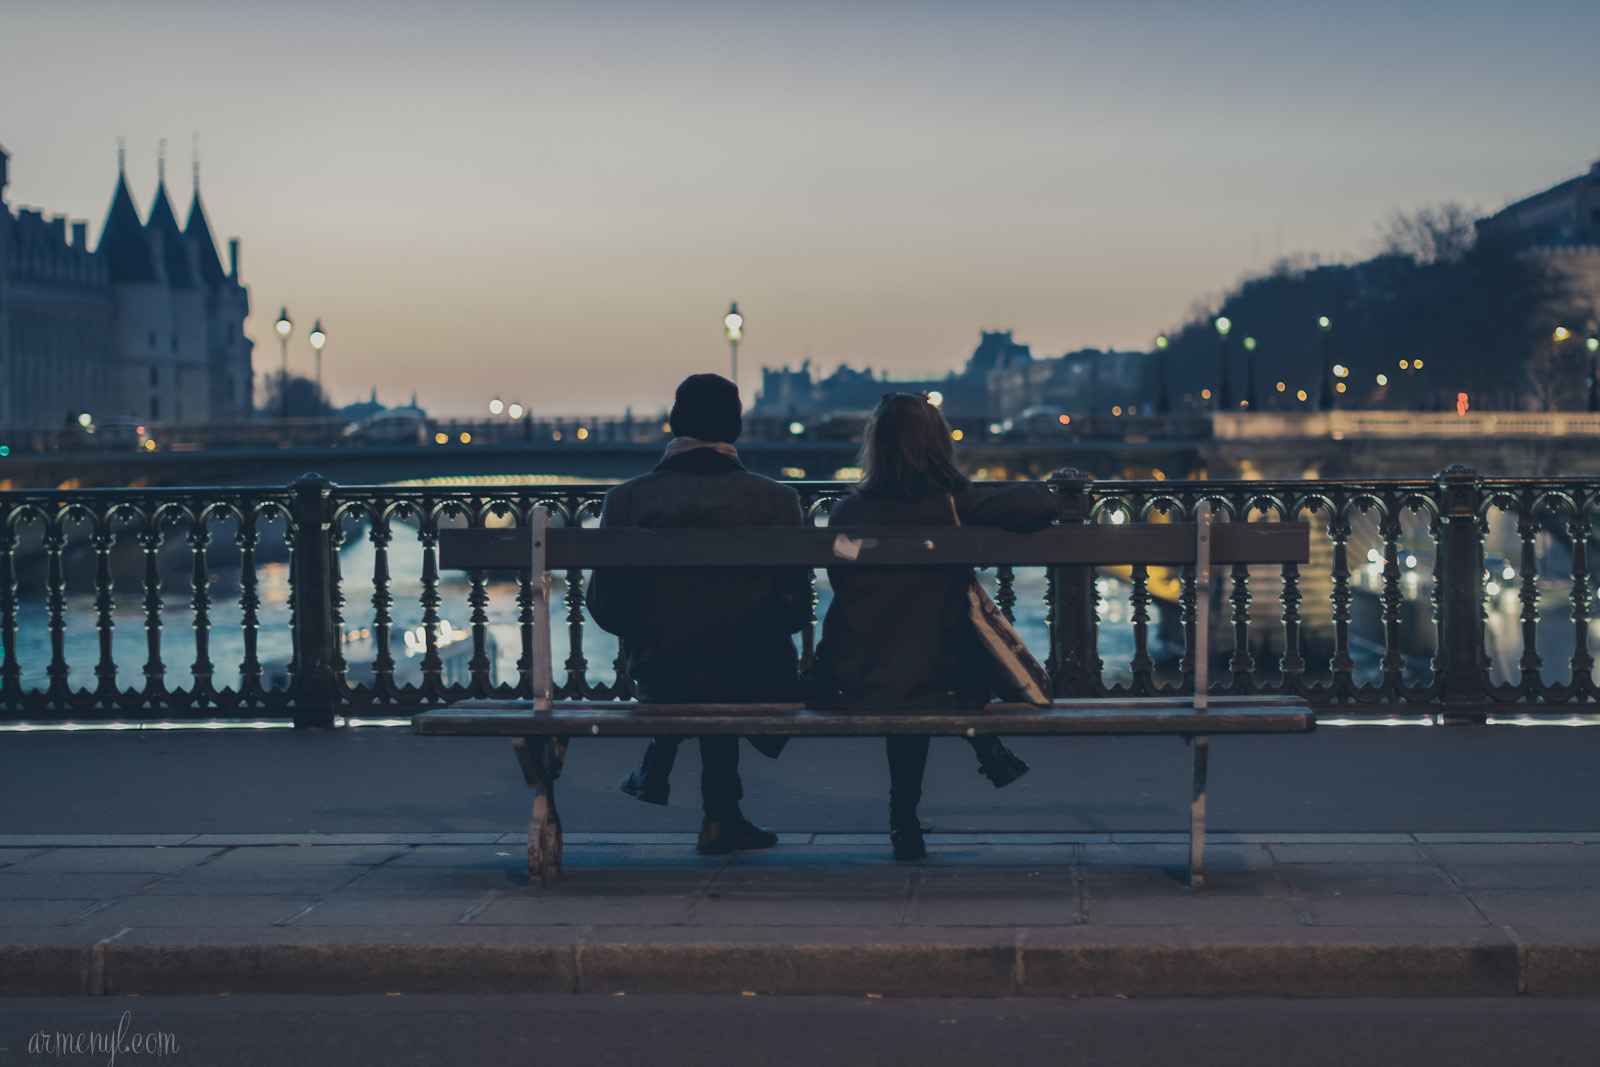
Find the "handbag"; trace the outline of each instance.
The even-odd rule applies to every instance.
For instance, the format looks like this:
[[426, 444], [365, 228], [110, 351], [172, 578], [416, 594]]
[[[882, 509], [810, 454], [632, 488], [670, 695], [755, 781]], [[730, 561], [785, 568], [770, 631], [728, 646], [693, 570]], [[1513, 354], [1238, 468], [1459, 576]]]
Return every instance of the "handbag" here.
[[[1004, 702], [1026, 703], [1037, 707], [1049, 707], [1052, 701], [1052, 686], [1048, 673], [1028, 649], [1014, 628], [982, 587], [974, 574], [966, 591], [967, 615], [984, 663], [986, 680], [995, 694]], [[955, 525], [962, 526], [953, 494], [947, 494]]]

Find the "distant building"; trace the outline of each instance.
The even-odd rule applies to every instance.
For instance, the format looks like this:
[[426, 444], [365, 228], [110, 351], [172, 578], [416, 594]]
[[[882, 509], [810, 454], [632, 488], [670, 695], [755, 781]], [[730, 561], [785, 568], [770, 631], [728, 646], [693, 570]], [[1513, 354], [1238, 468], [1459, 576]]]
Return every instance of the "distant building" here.
[[1147, 353], [1083, 349], [1057, 358], [998, 365], [987, 374], [990, 418], [998, 419], [1016, 418], [1029, 408], [1044, 407], [1071, 414], [1108, 413], [1114, 405], [1126, 408], [1143, 404], [1156, 394], [1151, 359]]
[[757, 415], [808, 415], [866, 411], [874, 407], [885, 392], [940, 392], [943, 409], [950, 415], [983, 416], [989, 409], [988, 377], [993, 370], [1022, 365], [1033, 361], [1029, 346], [1014, 342], [1011, 331], [982, 331], [979, 344], [961, 371], [938, 378], [887, 374], [875, 375], [870, 367], [858, 370], [842, 364], [828, 377], [815, 378], [809, 359], [798, 368], [762, 368], [762, 386], [751, 412]]
[[1571, 178], [1534, 195], [1512, 203], [1494, 215], [1476, 223], [1480, 236], [1508, 241], [1516, 248], [1536, 255], [1565, 276], [1576, 302], [1586, 306], [1591, 317], [1600, 321], [1600, 161], [1595, 162], [1586, 174]]
[[426, 413], [418, 405], [416, 392], [412, 394], [409, 404], [390, 408], [378, 401], [377, 388], [373, 385], [369, 399], [355, 402], [337, 409], [333, 413], [337, 416], [345, 419], [356, 420], [366, 419], [379, 414], [392, 411], [416, 412], [420, 416], [426, 418]]
[[119, 415], [150, 421], [213, 422], [250, 417], [253, 397], [252, 343], [244, 334], [250, 294], [239, 278], [239, 242], [230, 240], [230, 267], [225, 273], [200, 198], [196, 165], [195, 188], [186, 223], [180, 228], [161, 171], [151, 214], [141, 223], [119, 158], [118, 180], [97, 248], [88, 249], [88, 223], [64, 218], [4, 204], [10, 156], [0, 147], [0, 297], [0, 429], [58, 429], [86, 412], [96, 417]]

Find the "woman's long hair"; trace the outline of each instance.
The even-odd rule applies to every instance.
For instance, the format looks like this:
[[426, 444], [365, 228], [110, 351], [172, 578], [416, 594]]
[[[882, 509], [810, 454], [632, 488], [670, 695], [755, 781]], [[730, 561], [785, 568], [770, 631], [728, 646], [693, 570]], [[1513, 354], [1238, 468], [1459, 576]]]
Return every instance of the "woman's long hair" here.
[[969, 480], [955, 467], [951, 431], [940, 412], [924, 394], [893, 393], [884, 395], [866, 425], [859, 463], [864, 472], [856, 490], [866, 495], [911, 499], [919, 498], [931, 492], [953, 492], [968, 488]]

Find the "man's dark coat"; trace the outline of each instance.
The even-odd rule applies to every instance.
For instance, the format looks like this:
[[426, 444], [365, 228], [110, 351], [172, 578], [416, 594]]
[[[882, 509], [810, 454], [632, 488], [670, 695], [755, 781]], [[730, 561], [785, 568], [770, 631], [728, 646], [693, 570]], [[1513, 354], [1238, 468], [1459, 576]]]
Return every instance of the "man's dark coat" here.
[[[797, 656], [792, 636], [810, 620], [811, 591], [808, 571], [794, 568], [737, 571], [686, 568], [598, 569], [593, 573], [586, 601], [595, 623], [619, 637], [637, 699], [648, 702], [757, 702], [798, 700]], [[612, 488], [605, 496], [600, 526], [670, 527], [800, 526], [804, 522], [798, 495], [789, 487], [745, 470], [738, 460], [709, 448], [698, 448], [662, 461], [653, 471]]]

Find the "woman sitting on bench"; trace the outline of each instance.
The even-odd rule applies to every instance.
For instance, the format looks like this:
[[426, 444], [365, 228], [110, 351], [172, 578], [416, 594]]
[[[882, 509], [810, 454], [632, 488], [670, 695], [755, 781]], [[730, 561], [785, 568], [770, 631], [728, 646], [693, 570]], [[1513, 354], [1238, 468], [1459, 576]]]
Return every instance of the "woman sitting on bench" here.
[[[895, 711], [979, 709], [989, 701], [990, 692], [967, 610], [967, 590], [974, 576], [970, 567], [921, 568], [829, 568], [833, 599], [824, 620], [815, 670], [819, 706], [845, 710]], [[885, 394], [866, 426], [861, 462], [864, 474], [854, 493], [832, 506], [828, 527], [952, 525], [956, 522], [1027, 532], [1048, 526], [1057, 514], [1049, 486], [1031, 481], [983, 488], [972, 484], [955, 466], [950, 426], [925, 394]], [[890, 833], [895, 859], [916, 860], [927, 855], [917, 814], [929, 737], [899, 735], [885, 739], [890, 775]], [[994, 735], [969, 738], [980, 760], [979, 770], [999, 788], [1017, 779], [1029, 768]]]

